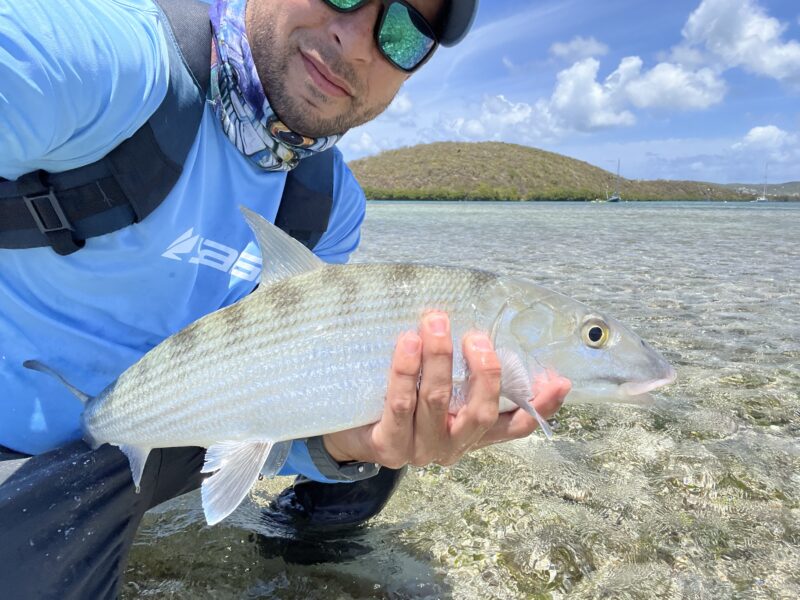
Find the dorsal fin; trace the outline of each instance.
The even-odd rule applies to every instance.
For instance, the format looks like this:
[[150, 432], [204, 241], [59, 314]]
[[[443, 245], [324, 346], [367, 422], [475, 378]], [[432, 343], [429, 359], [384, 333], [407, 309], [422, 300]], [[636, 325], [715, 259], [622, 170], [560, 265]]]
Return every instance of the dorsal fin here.
[[263, 217], [244, 206], [239, 207], [255, 236], [261, 251], [263, 265], [260, 290], [267, 285], [292, 276], [300, 274], [323, 267], [325, 263], [317, 257], [302, 244], [282, 231]]

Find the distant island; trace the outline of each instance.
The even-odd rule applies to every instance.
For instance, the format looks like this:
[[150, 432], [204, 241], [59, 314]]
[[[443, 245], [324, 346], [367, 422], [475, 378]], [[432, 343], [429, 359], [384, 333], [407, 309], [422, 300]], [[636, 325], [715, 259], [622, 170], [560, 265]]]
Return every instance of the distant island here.
[[[561, 200], [584, 201], [604, 200], [614, 190], [616, 175], [582, 161], [554, 153], [519, 145], [495, 142], [466, 143], [440, 142], [384, 152], [378, 155], [353, 161], [349, 165], [370, 199], [405, 200]], [[718, 200], [747, 201], [755, 199], [763, 191], [758, 184], [738, 184], [724, 185], [692, 181], [654, 180], [650, 181], [619, 178], [619, 192], [623, 200]], [[768, 200], [800, 200], [800, 182], [768, 186], [767, 195]]]

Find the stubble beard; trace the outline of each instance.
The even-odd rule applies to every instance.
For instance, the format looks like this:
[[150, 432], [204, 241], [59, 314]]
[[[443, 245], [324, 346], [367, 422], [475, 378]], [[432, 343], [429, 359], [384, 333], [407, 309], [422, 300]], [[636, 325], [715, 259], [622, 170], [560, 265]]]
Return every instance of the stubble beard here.
[[[366, 88], [351, 67], [338, 56], [321, 44], [314, 44], [312, 40], [307, 40], [305, 47], [316, 51], [328, 67], [349, 83], [354, 93], [348, 97], [348, 105], [334, 116], [325, 118], [304, 100], [293, 95], [287, 86], [290, 57], [299, 55], [299, 47], [288, 39], [284, 47], [279, 47], [279, 43], [268, 31], [273, 30], [271, 23], [265, 23], [264, 28], [254, 36], [257, 41], [251, 48], [257, 72], [271, 107], [282, 122], [293, 131], [308, 137], [316, 138], [344, 134], [350, 129], [363, 124], [375, 118], [387, 108], [392, 98], [375, 106], [368, 106], [365, 101]], [[329, 105], [333, 100], [309, 82], [304, 90], [319, 105]]]

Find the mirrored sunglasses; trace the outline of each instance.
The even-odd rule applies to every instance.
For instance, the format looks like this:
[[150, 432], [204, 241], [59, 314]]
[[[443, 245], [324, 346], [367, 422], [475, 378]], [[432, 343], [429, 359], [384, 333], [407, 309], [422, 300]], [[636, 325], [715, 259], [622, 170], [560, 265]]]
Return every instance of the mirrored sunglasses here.
[[[391, 64], [404, 71], [410, 73], [416, 70], [431, 56], [437, 45], [437, 39], [432, 27], [427, 21], [413, 6], [402, 0], [382, 0], [382, 8], [375, 29], [375, 39], [380, 52]], [[355, 11], [367, 4], [370, 0], [322, 0], [329, 6], [339, 12], [346, 13]]]

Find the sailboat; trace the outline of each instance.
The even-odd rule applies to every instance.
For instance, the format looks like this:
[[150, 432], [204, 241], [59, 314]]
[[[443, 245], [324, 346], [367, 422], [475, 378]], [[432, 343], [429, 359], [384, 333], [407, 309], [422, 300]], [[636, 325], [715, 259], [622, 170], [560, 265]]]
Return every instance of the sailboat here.
[[754, 202], [766, 202], [767, 198], [766, 194], [767, 186], [768, 162], [765, 166], [764, 184], [763, 188], [763, 192], [761, 196], [758, 196]]
[[620, 159], [618, 159], [617, 176], [616, 174], [615, 188], [614, 193], [609, 198], [607, 195], [607, 202], [618, 202], [622, 199], [619, 193], [620, 168]]

